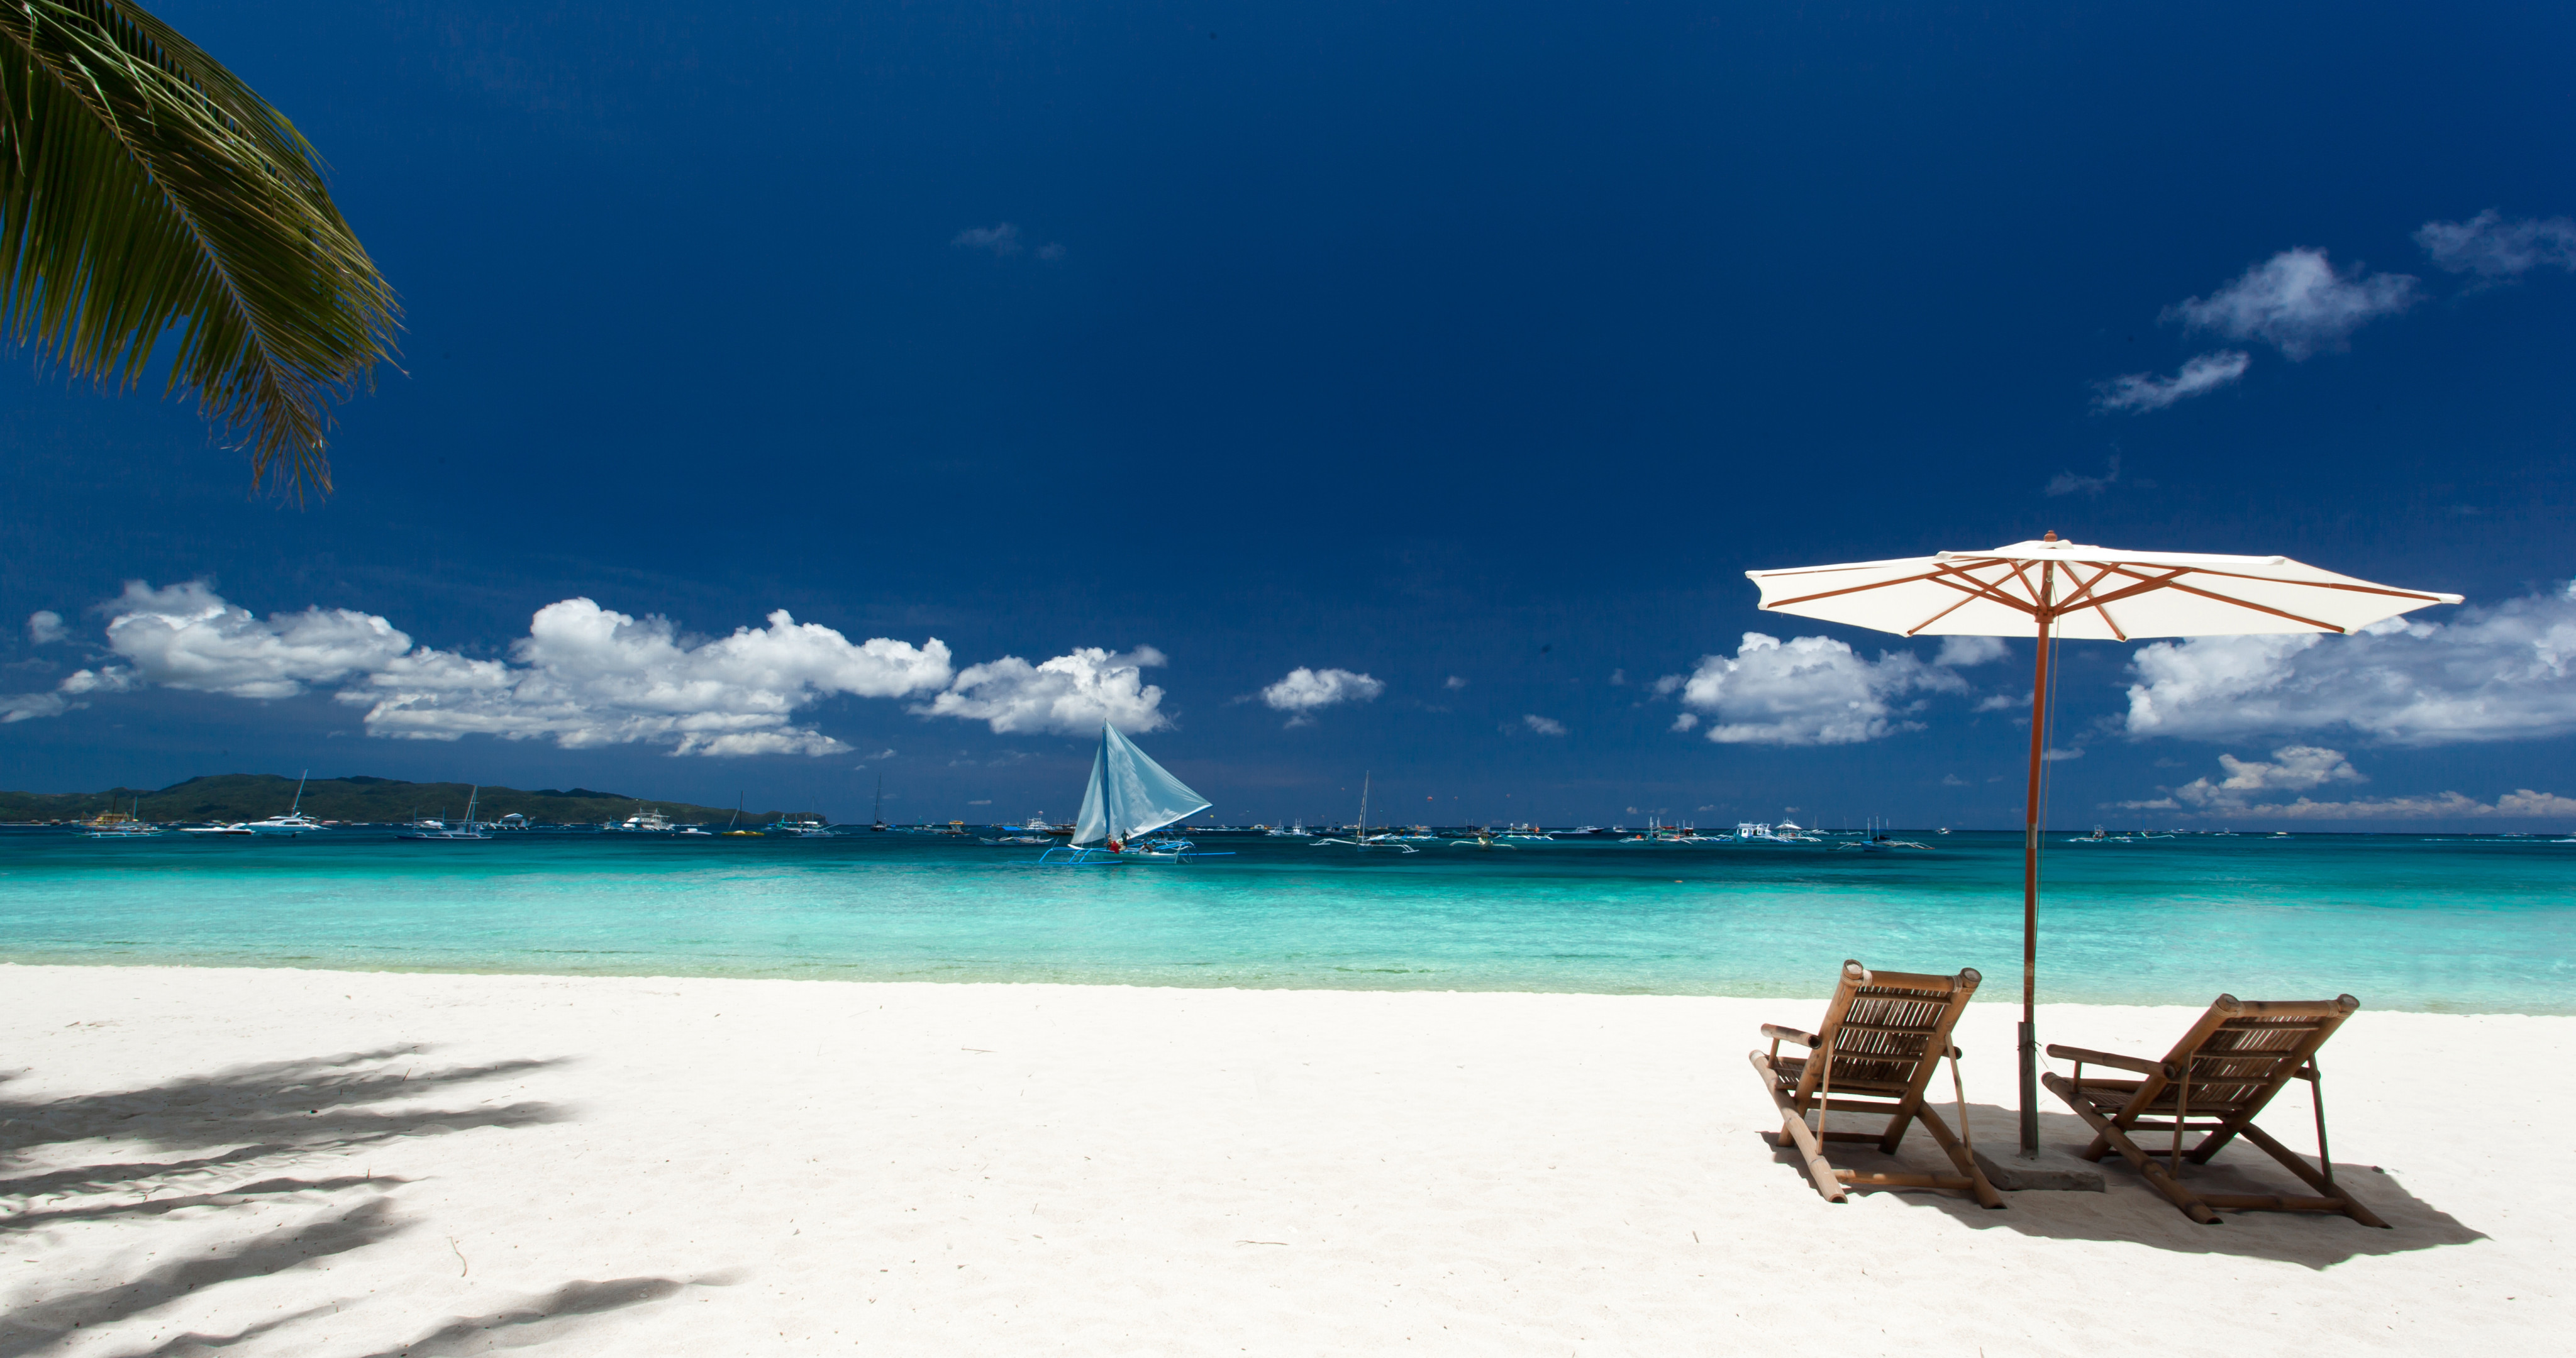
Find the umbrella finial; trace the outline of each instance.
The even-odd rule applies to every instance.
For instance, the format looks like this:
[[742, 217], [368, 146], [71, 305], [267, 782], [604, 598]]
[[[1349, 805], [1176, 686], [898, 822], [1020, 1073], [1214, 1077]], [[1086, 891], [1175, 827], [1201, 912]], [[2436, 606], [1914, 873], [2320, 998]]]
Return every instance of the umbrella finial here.
[[2051, 529], [2044, 533], [2043, 541], [2052, 542], [2058, 541], [2057, 535]]

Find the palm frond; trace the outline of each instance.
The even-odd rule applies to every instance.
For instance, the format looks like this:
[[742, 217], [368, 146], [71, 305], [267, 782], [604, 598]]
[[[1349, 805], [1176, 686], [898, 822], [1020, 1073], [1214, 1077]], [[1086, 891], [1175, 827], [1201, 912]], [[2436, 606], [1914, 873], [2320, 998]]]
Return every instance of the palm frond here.
[[165, 394], [192, 391], [204, 416], [250, 451], [254, 486], [273, 483], [297, 497], [331, 489], [326, 449], [331, 403], [372, 382], [374, 364], [391, 361], [399, 310], [392, 291], [328, 196], [319, 155], [286, 118], [222, 65], [152, 15], [123, 0], [0, 0], [0, 334], [116, 391], [138, 383], [166, 334], [178, 344]]

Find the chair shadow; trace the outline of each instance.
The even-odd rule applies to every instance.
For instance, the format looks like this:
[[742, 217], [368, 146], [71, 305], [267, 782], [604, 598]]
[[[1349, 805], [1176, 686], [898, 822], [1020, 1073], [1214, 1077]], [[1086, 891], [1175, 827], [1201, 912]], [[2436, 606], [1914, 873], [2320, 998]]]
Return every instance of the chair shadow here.
[[[16, 1233], [40, 1241], [58, 1229], [118, 1221], [144, 1233], [118, 1256], [143, 1261], [129, 1275], [38, 1289], [0, 1310], [0, 1358], [38, 1354], [137, 1318], [219, 1284], [280, 1273], [312, 1261], [366, 1249], [415, 1226], [389, 1194], [410, 1181], [400, 1176], [347, 1172], [349, 1152], [468, 1129], [529, 1126], [561, 1120], [564, 1111], [541, 1099], [457, 1107], [417, 1106], [422, 1097], [542, 1072], [559, 1062], [524, 1060], [468, 1065], [438, 1064], [414, 1046], [242, 1066], [143, 1088], [42, 1100], [14, 1097], [0, 1076], [0, 1241]], [[382, 1352], [427, 1355], [465, 1353], [479, 1336], [504, 1327], [535, 1343], [602, 1313], [667, 1297], [686, 1283], [663, 1277], [574, 1282], [495, 1315], [459, 1319]], [[266, 1208], [265, 1221], [301, 1202], [315, 1207], [309, 1215], [167, 1263], [150, 1224], [169, 1217], [190, 1228]], [[327, 1304], [270, 1318], [232, 1335], [183, 1334], [124, 1357], [202, 1352], [283, 1330], [336, 1309]], [[178, 1152], [61, 1164], [84, 1141]], [[335, 1162], [332, 1173], [296, 1172], [325, 1158]]]
[[[2005, 1211], [1986, 1210], [1962, 1194], [1930, 1190], [1892, 1190], [1907, 1203], [1941, 1211], [1972, 1228], [2009, 1230], [2041, 1238], [2126, 1242], [2179, 1252], [2267, 1259], [2321, 1269], [2355, 1259], [2486, 1240], [2486, 1236], [2411, 1194], [2397, 1177], [2366, 1164], [2334, 1162], [2335, 1183], [2391, 1225], [2384, 1231], [2332, 1214], [2221, 1210], [2217, 1227], [2193, 1222], [2150, 1186], [2115, 1152], [2096, 1164], [2078, 1158], [2094, 1133], [2072, 1112], [2041, 1112], [2039, 1168], [2099, 1172], [2104, 1191], [2005, 1191]], [[2211, 1193], [2313, 1193], [2268, 1156], [2239, 1139], [2221, 1150], [2205, 1167], [2183, 1163], [2182, 1183]], [[1928, 1134], [1911, 1128], [1895, 1156], [1879, 1154], [1873, 1146], [1836, 1143], [1826, 1153], [1837, 1169], [1955, 1172]], [[2018, 1111], [1997, 1105], [1968, 1104], [1971, 1141], [1989, 1158], [2014, 1167], [2034, 1164], [2018, 1158]], [[1799, 1168], [1795, 1152], [1775, 1150], [1775, 1160], [1794, 1172]], [[2295, 1136], [2295, 1118], [2276, 1115], [2273, 1121]], [[1938, 1107], [1945, 1120], [1956, 1120], [1953, 1107]], [[1873, 1118], [1855, 1128], [1883, 1125]]]

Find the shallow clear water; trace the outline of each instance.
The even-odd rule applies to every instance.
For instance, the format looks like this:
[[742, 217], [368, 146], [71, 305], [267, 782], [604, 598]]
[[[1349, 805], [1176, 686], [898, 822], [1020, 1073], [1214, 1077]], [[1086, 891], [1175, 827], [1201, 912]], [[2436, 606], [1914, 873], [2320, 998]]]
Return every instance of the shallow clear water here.
[[[335, 830], [289, 840], [90, 840], [58, 831], [0, 833], [0, 960], [470, 971], [1110, 983], [1151, 985], [1821, 995], [1844, 957], [1908, 971], [1978, 967], [1994, 1000], [2018, 997], [2020, 908], [2019, 836], [1918, 833], [1935, 851], [1868, 854], [1818, 845], [1663, 847], [1569, 844], [1490, 852], [1434, 846], [1404, 857], [1274, 839], [1202, 841], [1238, 856], [1176, 865], [1041, 870], [1033, 848], [989, 847], [928, 836], [855, 832], [824, 841], [517, 834], [482, 843], [410, 844], [376, 832]], [[2042, 899], [2041, 1000], [2202, 1004], [2223, 989], [2251, 999], [2355, 994], [2373, 1008], [2576, 1014], [2576, 845], [2524, 839], [2401, 836], [2189, 837], [2124, 845], [2074, 846], [2051, 834]]]

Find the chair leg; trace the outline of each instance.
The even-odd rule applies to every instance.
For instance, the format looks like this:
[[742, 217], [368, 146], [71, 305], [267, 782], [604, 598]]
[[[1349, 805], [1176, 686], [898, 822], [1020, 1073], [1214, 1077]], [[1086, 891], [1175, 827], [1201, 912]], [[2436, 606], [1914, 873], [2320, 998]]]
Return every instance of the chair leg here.
[[2002, 1209], [2006, 1205], [1974, 1161], [1972, 1154], [1954, 1135], [1934, 1110], [1926, 1106], [1917, 1110], [1915, 1115], [1964, 1176], [1970, 1180], [1972, 1194], [1981, 1205], [1990, 1209]]
[[2387, 1229], [2391, 1227], [2306, 1163], [2304, 1159], [2249, 1122], [2238, 1128], [2239, 1132], [2321, 1194], [2342, 1204], [2345, 1214], [2365, 1226]]
[[1780, 1090], [1780, 1083], [1773, 1065], [1762, 1051], [1752, 1051], [1749, 1057], [1783, 1118], [1783, 1136], [1795, 1144], [1812, 1181], [1828, 1202], [1841, 1203], [1847, 1200], [1845, 1189], [1822, 1154], [1822, 1147], [1803, 1115]]
[[2097, 1132], [2096, 1145], [2108, 1144], [2149, 1182], [2192, 1220], [2201, 1224], [2223, 1224], [2214, 1211], [2175, 1179], [2161, 1162], [2138, 1147], [2121, 1129], [2102, 1116], [2071, 1082], [2053, 1072], [2044, 1072], [2040, 1079]]

